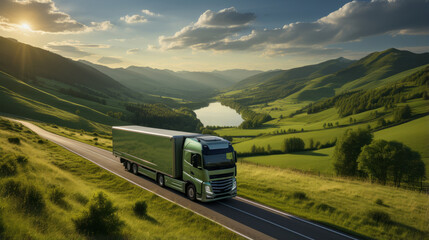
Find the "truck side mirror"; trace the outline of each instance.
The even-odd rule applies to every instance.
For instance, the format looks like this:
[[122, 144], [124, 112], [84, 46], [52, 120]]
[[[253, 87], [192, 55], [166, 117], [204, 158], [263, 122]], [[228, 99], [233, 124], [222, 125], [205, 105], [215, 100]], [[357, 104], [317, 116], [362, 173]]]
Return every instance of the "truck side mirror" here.
[[198, 154], [192, 154], [191, 159], [191, 163], [193, 166], [193, 167], [197, 168], [201, 166], [201, 156]]
[[234, 150], [233, 155], [234, 161], [237, 162], [237, 152], [235, 151]]

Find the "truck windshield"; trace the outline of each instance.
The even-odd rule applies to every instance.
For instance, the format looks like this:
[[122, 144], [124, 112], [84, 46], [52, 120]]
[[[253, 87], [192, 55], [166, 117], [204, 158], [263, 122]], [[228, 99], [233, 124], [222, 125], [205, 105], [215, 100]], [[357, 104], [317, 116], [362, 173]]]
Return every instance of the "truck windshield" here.
[[222, 169], [234, 167], [235, 163], [232, 157], [228, 157], [233, 155], [231, 154], [233, 153], [220, 153], [222, 154], [204, 155], [203, 154], [204, 164], [204, 168], [208, 170]]

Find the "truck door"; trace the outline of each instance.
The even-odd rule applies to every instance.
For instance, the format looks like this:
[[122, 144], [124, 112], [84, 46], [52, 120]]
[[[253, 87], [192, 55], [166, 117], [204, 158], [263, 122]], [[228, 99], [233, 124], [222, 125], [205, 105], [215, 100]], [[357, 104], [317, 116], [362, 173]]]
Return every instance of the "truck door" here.
[[[195, 152], [187, 151], [185, 149], [184, 158], [183, 172], [184, 171], [183, 177], [184, 175], [184, 180], [188, 180], [192, 182], [194, 183], [196, 190], [198, 194], [201, 194], [202, 181], [203, 177], [202, 164], [202, 159], [200, 154]], [[187, 177], [188, 175], [189, 179], [187, 179], [186, 175]]]

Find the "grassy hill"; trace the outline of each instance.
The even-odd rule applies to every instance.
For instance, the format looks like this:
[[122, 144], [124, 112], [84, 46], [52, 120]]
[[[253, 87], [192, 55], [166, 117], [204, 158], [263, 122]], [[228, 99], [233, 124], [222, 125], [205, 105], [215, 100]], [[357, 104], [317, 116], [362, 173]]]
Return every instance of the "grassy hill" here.
[[221, 98], [233, 100], [244, 105], [251, 105], [268, 102], [286, 97], [298, 91], [304, 87], [309, 80], [322, 76], [336, 72], [348, 66], [354, 62], [343, 58], [338, 58], [338, 59], [327, 61], [319, 64], [306, 66], [287, 70], [274, 71], [262, 73], [256, 75], [243, 80], [236, 84], [232, 89], [235, 93], [222, 95]]
[[[0, 118], [0, 239], [85, 239], [89, 238], [78, 232], [73, 222], [83, 211], [88, 209], [91, 198], [102, 191], [117, 209], [117, 217], [126, 224], [123, 229], [115, 239], [159, 239], [163, 238], [176, 239], [184, 238], [191, 239], [239, 239], [240, 237], [216, 224], [204, 218], [142, 189], [82, 158], [54, 144], [42, 139], [23, 126]], [[147, 205], [147, 213], [142, 217], [137, 216], [132, 209], [137, 201], [144, 201]], [[19, 144], [9, 142], [8, 138], [19, 138]], [[102, 239], [114, 238], [110, 236], [98, 236]]]

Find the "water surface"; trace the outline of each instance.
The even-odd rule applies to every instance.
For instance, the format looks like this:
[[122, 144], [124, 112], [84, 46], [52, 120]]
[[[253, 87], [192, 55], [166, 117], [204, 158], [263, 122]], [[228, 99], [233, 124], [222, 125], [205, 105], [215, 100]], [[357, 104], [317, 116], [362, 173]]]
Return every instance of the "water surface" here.
[[194, 111], [204, 126], [238, 126], [244, 121], [240, 114], [239, 114], [233, 109], [229, 107], [221, 105], [221, 102], [214, 102], [205, 107], [201, 108]]

